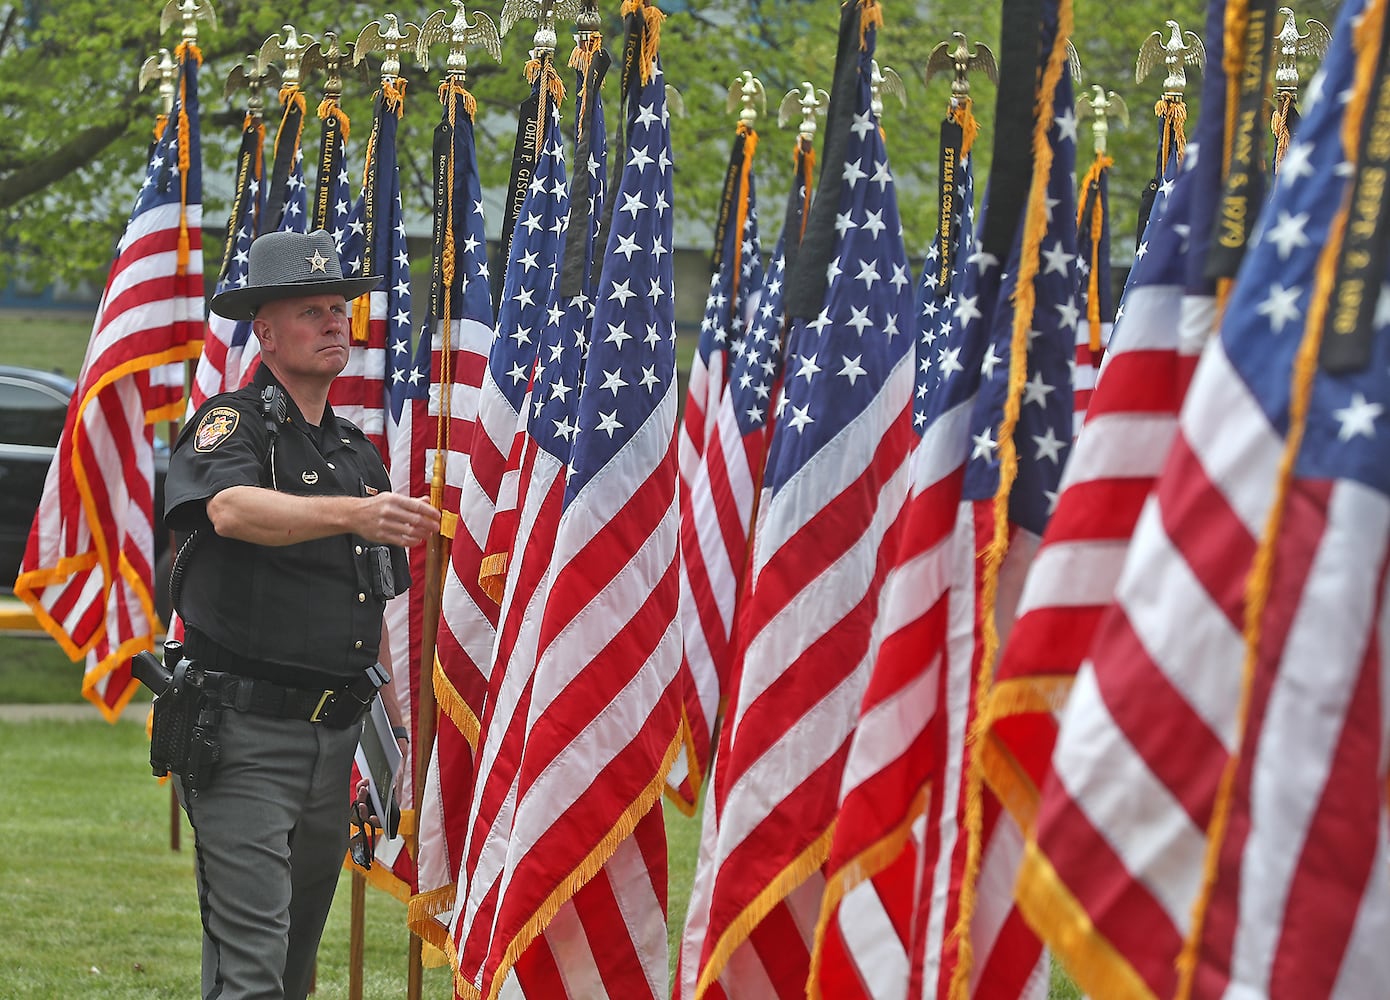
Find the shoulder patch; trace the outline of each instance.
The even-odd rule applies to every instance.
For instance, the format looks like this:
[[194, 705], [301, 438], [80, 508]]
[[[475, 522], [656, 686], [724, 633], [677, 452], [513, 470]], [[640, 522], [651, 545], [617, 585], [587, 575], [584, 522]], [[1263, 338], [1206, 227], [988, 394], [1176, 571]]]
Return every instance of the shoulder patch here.
[[233, 434], [238, 426], [240, 415], [238, 411], [229, 407], [217, 406], [204, 415], [197, 428], [194, 441], [194, 447], [197, 452], [210, 452]]

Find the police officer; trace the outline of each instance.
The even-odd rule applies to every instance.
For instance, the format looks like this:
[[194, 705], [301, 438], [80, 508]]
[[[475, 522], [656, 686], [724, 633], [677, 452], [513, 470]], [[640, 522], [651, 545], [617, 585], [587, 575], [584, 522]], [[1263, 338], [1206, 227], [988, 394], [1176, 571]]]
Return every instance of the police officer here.
[[[383, 627], [384, 602], [410, 585], [405, 549], [437, 531], [440, 516], [427, 501], [394, 494], [378, 451], [355, 425], [335, 415], [327, 402], [330, 385], [349, 360], [347, 301], [374, 288], [377, 277], [344, 278], [332, 237], [321, 232], [263, 234], [250, 247], [248, 284], [213, 296], [211, 309], [226, 318], [250, 320], [262, 360], [250, 386], [210, 399], [188, 423], [173, 450], [166, 485], [166, 521], [175, 531], [174, 606], [185, 626], [185, 655], [212, 677], [206, 697], [219, 711], [220, 757], [205, 788], [176, 787], [195, 833], [198, 887], [203, 926], [202, 986], [204, 998], [304, 998], [310, 987], [315, 956], [349, 837], [350, 772], [363, 717], [390, 667]], [[394, 696], [383, 698], [399, 737], [405, 738]]]

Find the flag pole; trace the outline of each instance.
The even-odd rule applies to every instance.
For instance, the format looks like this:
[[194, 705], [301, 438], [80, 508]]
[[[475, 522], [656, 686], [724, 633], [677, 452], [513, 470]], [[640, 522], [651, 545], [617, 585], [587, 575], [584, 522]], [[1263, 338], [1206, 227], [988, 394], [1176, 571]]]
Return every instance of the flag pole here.
[[[149, 56], [142, 65], [139, 77], [139, 86], [142, 91], [150, 81], [159, 80], [159, 92], [161, 100], [161, 109], [153, 129], [155, 143], [159, 140], [168, 117], [173, 108], [176, 77], [178, 73], [178, 65], [174, 62], [168, 49], [160, 49], [159, 54]], [[170, 810], [170, 825], [169, 830], [170, 850], [176, 852], [181, 850], [180, 808], [173, 782], [169, 782]], [[170, 420], [170, 444], [177, 437], [177, 422]]]
[[[418, 818], [409, 835], [409, 844], [418, 864], [419, 840], [419, 814], [437, 730], [437, 703], [433, 684], [448, 542], [458, 519], [445, 509], [445, 490], [452, 409], [453, 359], [453, 290], [457, 273], [454, 249], [454, 146], [451, 134], [436, 162], [436, 260], [432, 269], [430, 327], [421, 336], [440, 336], [439, 371], [432, 373], [439, 387], [435, 454], [431, 472], [429, 501], [441, 515], [441, 528], [427, 541], [415, 729], [416, 745], [413, 798]], [[481, 44], [500, 59], [500, 41], [490, 19], [482, 13], [471, 23], [461, 0], [457, 0], [452, 20], [444, 10], [433, 12], [422, 26], [416, 56], [426, 67], [428, 47], [432, 41], [449, 41], [445, 78], [438, 91], [452, 130], [460, 112], [472, 118], [476, 104], [466, 88], [468, 44]], [[412, 929], [409, 936], [407, 998], [419, 1000], [422, 991], [423, 939]]]

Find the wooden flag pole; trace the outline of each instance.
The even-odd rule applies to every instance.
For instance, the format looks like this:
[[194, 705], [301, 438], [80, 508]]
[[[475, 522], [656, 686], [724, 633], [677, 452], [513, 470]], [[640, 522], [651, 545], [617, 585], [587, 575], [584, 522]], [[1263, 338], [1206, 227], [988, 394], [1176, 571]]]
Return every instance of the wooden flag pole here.
[[362, 1000], [363, 994], [364, 930], [364, 912], [366, 889], [366, 879], [361, 870], [354, 868], [352, 873], [351, 896], [349, 974], [349, 985], [348, 992], [349, 1000]]
[[[426, 590], [423, 598], [420, 673], [416, 711], [416, 746], [413, 802], [415, 806], [416, 822], [410, 836], [414, 855], [418, 860], [418, 847], [420, 807], [436, 730], [437, 707], [433, 686], [433, 678], [438, 626], [441, 611], [446, 538], [441, 534], [435, 534], [428, 542], [425, 569]], [[420, 937], [412, 931], [409, 938], [408, 977], [407, 1000], [420, 1000], [422, 987], [423, 943]], [[441, 481], [433, 494], [441, 496], [443, 487]], [[436, 472], [442, 477], [442, 469]]]

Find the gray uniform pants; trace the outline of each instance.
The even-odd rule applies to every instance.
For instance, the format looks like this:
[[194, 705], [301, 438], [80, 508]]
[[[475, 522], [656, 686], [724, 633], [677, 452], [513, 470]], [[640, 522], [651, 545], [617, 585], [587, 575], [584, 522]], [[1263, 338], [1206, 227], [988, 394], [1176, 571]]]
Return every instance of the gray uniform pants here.
[[204, 930], [202, 954], [202, 996], [207, 1000], [304, 1000], [311, 984], [315, 955], [341, 870], [348, 838], [351, 765], [361, 725], [346, 730], [225, 710], [220, 731], [222, 753], [209, 788], [186, 795], [180, 784], [177, 791], [195, 832], [198, 890]]

